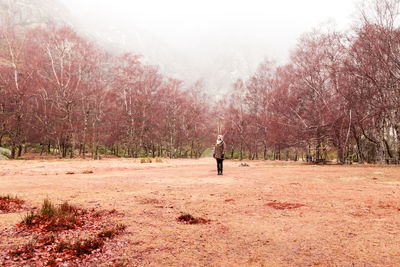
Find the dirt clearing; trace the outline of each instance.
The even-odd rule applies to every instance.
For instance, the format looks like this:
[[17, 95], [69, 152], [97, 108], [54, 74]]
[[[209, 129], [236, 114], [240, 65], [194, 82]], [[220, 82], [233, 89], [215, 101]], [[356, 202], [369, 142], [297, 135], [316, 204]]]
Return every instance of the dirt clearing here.
[[[15, 195], [32, 207], [39, 207], [44, 199], [48, 198], [58, 205], [67, 201], [82, 208], [115, 211], [124, 215], [113, 217], [114, 223], [126, 226], [125, 232], [115, 238], [119, 249], [103, 248], [105, 256], [92, 265], [167, 266], [308, 266], [313, 265], [330, 266], [400, 265], [400, 168], [395, 166], [315, 166], [298, 163], [250, 161], [245, 169], [236, 161], [224, 161], [224, 176], [217, 176], [216, 165], [213, 159], [189, 160], [166, 160], [162, 163], [151, 163], [141, 164], [138, 160], [122, 159], [105, 159], [100, 161], [84, 160], [48, 160], [0, 161], [0, 195]], [[26, 211], [0, 213], [0, 231], [14, 227], [26, 216]], [[5, 257], [7, 248], [25, 243], [26, 237], [2, 235], [0, 239], [0, 256]], [[178, 217], [189, 214], [195, 218], [204, 218], [208, 223], [191, 224], [179, 222]]]

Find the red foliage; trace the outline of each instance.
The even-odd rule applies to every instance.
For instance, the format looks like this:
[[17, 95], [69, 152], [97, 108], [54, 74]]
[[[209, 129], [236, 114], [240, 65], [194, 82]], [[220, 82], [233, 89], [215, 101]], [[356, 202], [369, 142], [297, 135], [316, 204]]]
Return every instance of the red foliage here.
[[0, 211], [1, 213], [6, 212], [13, 212], [18, 211], [23, 209], [23, 205], [25, 202], [26, 201], [16, 198], [15, 198], [8, 196], [1, 196], [0, 199]]
[[[53, 265], [64, 264], [73, 265], [97, 264], [102, 255], [102, 250], [106, 244], [111, 245], [114, 241], [111, 239], [124, 232], [126, 227], [123, 225], [115, 225], [110, 222], [110, 217], [122, 215], [114, 211], [108, 212], [82, 209], [71, 206], [65, 203], [59, 207], [56, 214], [47, 216], [40, 215], [40, 210], [37, 214], [31, 213], [31, 217], [27, 223], [25, 217], [24, 221], [12, 228], [1, 231], [0, 236], [12, 236], [24, 238], [30, 236], [31, 239], [24, 244], [16, 247], [14, 246], [3, 252], [0, 255], [3, 259], [2, 265], [18, 264], [19, 265], [34, 265], [32, 264]], [[79, 236], [86, 236], [83, 239]]]

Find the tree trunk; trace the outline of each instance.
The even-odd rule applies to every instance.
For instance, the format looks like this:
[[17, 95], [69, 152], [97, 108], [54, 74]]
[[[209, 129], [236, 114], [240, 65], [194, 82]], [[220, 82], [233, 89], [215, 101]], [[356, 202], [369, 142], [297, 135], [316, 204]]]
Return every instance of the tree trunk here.
[[64, 142], [63, 147], [63, 151], [62, 155], [63, 153], [63, 158], [66, 158], [67, 156], [68, 148], [68, 144], [67, 146]]
[[58, 153], [59, 153], [60, 158], [64, 157], [63, 156], [63, 145], [59, 142], [61, 141], [57, 140]]
[[263, 158], [263, 160], [266, 160], [267, 156], [267, 147], [265, 143], [264, 141], [264, 143]]
[[281, 149], [279, 144], [278, 146], [278, 159], [280, 162], [281, 158]]
[[43, 153], [45, 149], [45, 148], [44, 144], [41, 144], [41, 148], [40, 155], [41, 157]]
[[249, 160], [252, 160], [252, 153], [251, 146], [248, 147], [250, 147], [248, 157]]
[[376, 147], [375, 154], [375, 159], [376, 163], [380, 164], [384, 164], [385, 162], [385, 152], [383, 142], [383, 140], [374, 146]]
[[75, 150], [74, 152], [76, 144], [75, 143], [74, 137], [73, 136], [71, 144], [70, 157], [71, 159], [74, 158], [75, 154]]
[[15, 143], [13, 142], [12, 141], [11, 152], [11, 158], [14, 159], [15, 159], [15, 155], [16, 151]]
[[396, 163], [399, 164], [400, 164], [400, 125], [396, 125], [395, 129], [396, 135], [396, 158], [397, 156], [396, 160]]
[[361, 164], [364, 162], [364, 157], [361, 145], [361, 141], [359, 137], [354, 133], [354, 138], [356, 142], [357, 150], [357, 155], [358, 163]]
[[[383, 142], [385, 146], [386, 152], [387, 156], [388, 154], [389, 159], [392, 159], [393, 157], [390, 146], [389, 145], [389, 144], [385, 138], [383, 138]], [[388, 164], [391, 162], [387, 162]]]
[[16, 157], [21, 157], [22, 155], [22, 146], [20, 143], [18, 146], [18, 155], [17, 153], [18, 156]]
[[190, 158], [194, 157], [193, 156], [194, 143], [193, 139], [191, 142], [190, 153]]
[[318, 141], [315, 149], [315, 160], [317, 163], [320, 159], [320, 141]]
[[86, 157], [86, 144], [85, 141], [82, 145], [82, 156], [84, 160]]

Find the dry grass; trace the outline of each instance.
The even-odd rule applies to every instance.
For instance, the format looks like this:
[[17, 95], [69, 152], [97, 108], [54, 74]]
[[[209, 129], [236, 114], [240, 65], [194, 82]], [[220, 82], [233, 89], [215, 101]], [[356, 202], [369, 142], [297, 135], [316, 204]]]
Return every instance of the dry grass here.
[[[241, 168], [238, 161], [224, 161], [224, 176], [217, 176], [214, 159], [190, 160], [168, 160], [155, 164], [144, 164], [127, 159], [105, 159], [100, 161], [84, 160], [40, 160], [0, 162], [0, 192], [11, 192], [35, 206], [39, 206], [44, 198], [50, 198], [57, 203], [66, 200], [86, 208], [114, 209], [126, 215], [117, 222], [127, 225], [127, 231], [121, 238], [128, 244], [114, 253], [112, 263], [117, 264], [148, 266], [305, 266], [311, 265], [330, 266], [400, 266], [400, 168], [396, 166], [316, 166], [297, 163], [253, 161], [248, 168]], [[176, 222], [177, 218], [187, 211], [200, 217], [209, 219], [210, 223], [189, 225]], [[0, 228], [9, 227], [19, 222], [24, 213], [0, 214]], [[10, 237], [0, 239], [0, 246], [18, 241]], [[102, 236], [106, 237], [113, 234], [113, 229], [104, 229]], [[80, 244], [85, 248], [93, 246], [86, 238]], [[21, 253], [29, 253], [29, 243]], [[89, 175], [83, 173], [88, 170], [94, 171]], [[73, 169], [74, 175], [65, 174]]]

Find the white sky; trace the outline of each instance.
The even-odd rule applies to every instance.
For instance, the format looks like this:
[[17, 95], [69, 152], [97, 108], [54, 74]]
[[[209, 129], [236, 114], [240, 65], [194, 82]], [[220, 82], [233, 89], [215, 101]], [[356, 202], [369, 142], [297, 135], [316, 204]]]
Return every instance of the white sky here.
[[[139, 29], [174, 50], [178, 51], [194, 65], [199, 58], [210, 57], [218, 57], [218, 53], [225, 49], [237, 52], [249, 57], [250, 70], [254, 70], [257, 64], [265, 57], [275, 60], [279, 63], [285, 63], [288, 57], [289, 52], [295, 45], [298, 38], [301, 34], [328, 22], [332, 22], [340, 29], [345, 29], [351, 25], [357, 12], [357, 0], [215, 0], [66, 0], [61, 0], [71, 11], [72, 15], [83, 22], [101, 27], [112, 27], [124, 31], [124, 29]], [[199, 63], [206, 68], [207, 62]], [[172, 65], [180, 62], [171, 62]]]

